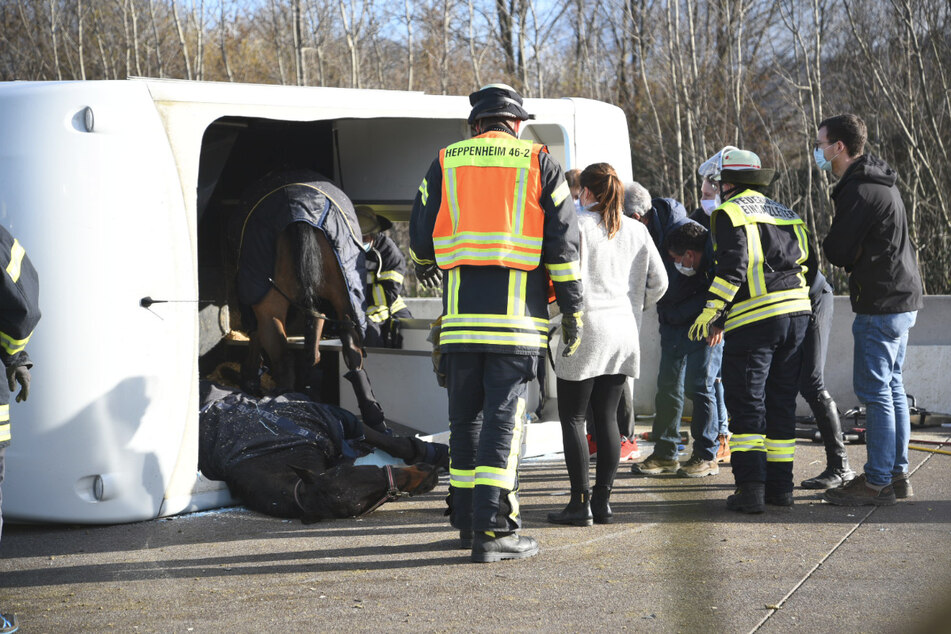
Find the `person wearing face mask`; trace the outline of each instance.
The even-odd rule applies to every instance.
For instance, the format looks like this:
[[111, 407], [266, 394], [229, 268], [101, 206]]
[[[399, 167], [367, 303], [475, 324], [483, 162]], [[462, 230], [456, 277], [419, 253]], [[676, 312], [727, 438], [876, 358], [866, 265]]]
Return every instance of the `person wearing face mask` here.
[[923, 304], [923, 290], [914, 247], [909, 235], [906, 213], [898, 187], [896, 172], [879, 157], [864, 153], [868, 133], [864, 121], [853, 113], [826, 118], [820, 124], [814, 149], [816, 165], [821, 169], [830, 171], [839, 180], [831, 192], [835, 213], [829, 232], [822, 244], [828, 261], [848, 271], [851, 304], [855, 316], [852, 327], [854, 343], [853, 360], [853, 386], [856, 395], [866, 407], [867, 461], [862, 475], [839, 487], [826, 490], [824, 500], [841, 505], [890, 505], [913, 494], [907, 473], [910, 419], [901, 370], [909, 333]]
[[369, 206], [357, 206], [355, 209], [361, 230], [363, 245], [366, 252], [366, 278], [365, 295], [367, 303], [367, 330], [365, 340], [366, 346], [397, 348], [402, 347], [398, 324], [400, 319], [410, 319], [412, 315], [401, 295], [406, 267], [405, 259], [397, 245], [385, 232], [393, 226], [387, 218], [375, 214]]
[[[681, 477], [695, 478], [719, 474], [719, 467], [716, 458], [720, 425], [715, 386], [723, 345], [707, 346], [705, 342], [693, 341], [688, 337], [690, 326], [703, 309], [706, 291], [713, 277], [713, 257], [706, 230], [699, 224], [677, 214], [677, 219], [664, 234], [661, 246], [662, 257], [671, 272], [668, 290], [657, 307], [660, 332], [661, 356], [658, 370], [655, 412], [651, 435], [655, 442], [654, 450], [648, 458], [632, 467], [632, 473], [644, 475], [675, 473]], [[691, 457], [682, 466], [677, 459], [681, 419], [685, 397], [692, 401], [691, 433], [693, 440]], [[655, 199], [654, 214], [658, 213], [661, 202]]]
[[731, 461], [737, 491], [726, 500], [727, 509], [744, 513], [762, 513], [767, 505], [792, 506], [796, 398], [802, 361], [802, 345], [811, 312], [805, 273], [816, 268], [816, 257], [810, 248], [805, 223], [794, 211], [763, 194], [774, 179], [774, 169], [763, 169], [756, 153], [730, 147], [722, 149], [714, 177], [721, 203], [710, 216], [717, 272], [706, 293], [706, 304], [688, 332], [693, 341], [705, 340], [712, 346], [724, 341], [722, 372], [727, 407], [731, 416]]

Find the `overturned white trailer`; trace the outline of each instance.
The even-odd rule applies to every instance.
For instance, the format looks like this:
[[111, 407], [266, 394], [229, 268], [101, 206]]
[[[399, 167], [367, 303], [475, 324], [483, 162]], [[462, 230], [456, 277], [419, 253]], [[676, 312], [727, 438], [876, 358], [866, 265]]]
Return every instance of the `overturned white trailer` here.
[[[134, 79], [102, 82], [16, 82], [0, 84], [0, 219], [25, 247], [40, 274], [43, 318], [28, 348], [35, 364], [31, 400], [12, 406], [13, 442], [7, 452], [8, 477], [3, 487], [4, 516], [11, 520], [94, 523], [134, 521], [218, 506], [231, 499], [222, 484], [203, 480], [197, 470], [198, 380], [203, 358], [217, 348], [229, 327], [226, 295], [231, 273], [219, 256], [225, 227], [216, 224], [215, 211], [233, 204], [250, 179], [284, 163], [302, 162], [333, 177], [357, 204], [367, 204], [395, 220], [407, 220], [418, 183], [439, 148], [466, 136], [467, 98], [404, 92], [268, 86]], [[566, 169], [598, 161], [612, 162], [623, 179], [632, 176], [627, 124], [619, 108], [582, 99], [529, 99], [525, 106], [537, 116], [522, 135], [545, 143]], [[399, 420], [399, 398], [416, 405], [430, 398], [405, 386], [408, 380], [435, 386], [427, 360], [408, 349], [405, 372], [371, 377], [388, 415]], [[444, 429], [445, 397], [436, 392], [427, 409]], [[167, 300], [143, 308], [142, 299]], [[398, 354], [387, 361], [400, 366]]]

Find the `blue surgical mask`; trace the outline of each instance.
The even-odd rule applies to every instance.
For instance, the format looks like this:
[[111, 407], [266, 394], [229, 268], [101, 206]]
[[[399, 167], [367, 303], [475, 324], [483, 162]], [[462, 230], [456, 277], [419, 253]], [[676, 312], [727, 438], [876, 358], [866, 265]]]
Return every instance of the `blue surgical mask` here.
[[674, 262], [674, 265], [678, 272], [685, 276], [691, 277], [696, 274], [696, 270], [692, 268], [688, 268], [677, 262]]
[[363, 247], [366, 252], [370, 251], [373, 245], [373, 241], [371, 239], [371, 241], [363, 243]]
[[700, 203], [702, 208], [707, 216], [711, 215], [713, 210], [718, 206], [717, 199], [704, 199], [700, 201]]
[[831, 160], [825, 159], [823, 148], [814, 148], [814, 156], [815, 162], [817, 166], [820, 170], [827, 171], [831, 171], [832, 165]]

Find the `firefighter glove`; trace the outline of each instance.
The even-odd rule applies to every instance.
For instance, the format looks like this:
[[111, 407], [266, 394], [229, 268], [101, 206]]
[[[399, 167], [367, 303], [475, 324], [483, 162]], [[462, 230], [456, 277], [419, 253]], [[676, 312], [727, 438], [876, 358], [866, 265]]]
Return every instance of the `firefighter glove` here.
[[437, 264], [433, 262], [428, 264], [415, 264], [415, 270], [416, 276], [419, 282], [424, 288], [431, 289], [438, 288], [441, 282], [442, 274]]
[[29, 395], [31, 376], [28, 366], [20, 365], [22, 366], [6, 367], [6, 373], [11, 394], [16, 388], [17, 382], [22, 387], [16, 397], [16, 402], [21, 402], [26, 401]]
[[582, 322], [583, 310], [572, 314], [563, 314], [562, 319], [562, 339], [565, 346], [561, 356], [567, 357], [572, 355], [577, 349], [580, 343], [583, 327], [583, 320]]
[[704, 308], [690, 328], [688, 334], [689, 338], [694, 341], [701, 341], [706, 339], [710, 332], [710, 325], [720, 319], [725, 312], [725, 302], [721, 300], [708, 300]]

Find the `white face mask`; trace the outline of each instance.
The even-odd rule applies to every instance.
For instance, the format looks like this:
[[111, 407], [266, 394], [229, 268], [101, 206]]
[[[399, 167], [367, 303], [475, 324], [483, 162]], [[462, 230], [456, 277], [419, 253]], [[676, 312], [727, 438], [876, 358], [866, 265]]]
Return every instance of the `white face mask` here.
[[692, 268], [687, 268], [680, 263], [676, 262], [674, 264], [679, 273], [683, 274], [682, 275], [690, 277], [696, 274], [696, 270]]
[[700, 201], [700, 203], [706, 215], [711, 216], [712, 212], [718, 205], [716, 199], [704, 199]]

